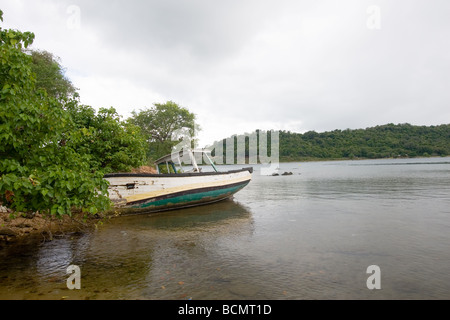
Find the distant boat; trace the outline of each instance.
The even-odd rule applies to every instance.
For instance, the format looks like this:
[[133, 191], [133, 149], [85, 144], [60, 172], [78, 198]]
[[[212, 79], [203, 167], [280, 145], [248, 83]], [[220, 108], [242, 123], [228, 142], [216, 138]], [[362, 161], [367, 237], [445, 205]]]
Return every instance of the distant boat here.
[[[103, 177], [109, 182], [109, 196], [114, 205], [122, 214], [155, 212], [190, 207], [212, 203], [229, 198], [248, 184], [251, 180], [253, 171], [252, 167], [229, 171], [219, 172], [209, 156], [210, 150], [187, 150], [192, 164], [192, 169], [188, 172], [182, 172], [182, 164], [180, 158], [181, 152], [164, 156], [155, 162], [157, 173], [117, 173], [107, 174]], [[198, 166], [194, 155], [200, 154], [209, 161], [214, 171], [204, 173]], [[173, 157], [176, 158], [181, 170], [177, 170]]]

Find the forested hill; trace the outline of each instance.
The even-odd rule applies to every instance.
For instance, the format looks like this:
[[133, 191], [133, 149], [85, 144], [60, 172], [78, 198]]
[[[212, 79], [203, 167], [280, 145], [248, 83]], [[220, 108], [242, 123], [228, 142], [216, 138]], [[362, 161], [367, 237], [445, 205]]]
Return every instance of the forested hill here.
[[[298, 161], [336, 159], [365, 159], [411, 157], [446, 156], [450, 156], [450, 124], [446, 124], [434, 126], [416, 126], [407, 124], [389, 124], [363, 129], [355, 129], [337, 130], [319, 133], [314, 131], [309, 131], [302, 134], [286, 131], [279, 131], [279, 151], [280, 161]], [[245, 141], [245, 158], [249, 157], [249, 138], [260, 140], [264, 136], [267, 140], [267, 149], [272, 150], [271, 144], [272, 140], [271, 136], [274, 131], [266, 131], [257, 130], [250, 134], [236, 135], [213, 144], [212, 149], [217, 150], [218, 145], [222, 147], [224, 159], [226, 154], [226, 144], [234, 139], [234, 146], [235, 158], [241, 147], [238, 147], [238, 141]]]
[[328, 132], [319, 133], [311, 131], [302, 134], [283, 131], [280, 132], [280, 161], [288, 161], [314, 159], [341, 159], [407, 157], [450, 156], [450, 124], [434, 126], [416, 126], [408, 124], [388, 124], [364, 129], [356, 129], [336, 130]]

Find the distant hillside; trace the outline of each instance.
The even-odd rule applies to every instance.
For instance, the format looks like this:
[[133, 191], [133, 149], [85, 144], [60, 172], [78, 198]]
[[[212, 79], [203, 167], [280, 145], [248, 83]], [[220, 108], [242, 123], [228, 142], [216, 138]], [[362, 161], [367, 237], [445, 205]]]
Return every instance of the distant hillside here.
[[[408, 157], [450, 156], [450, 124], [434, 126], [416, 126], [408, 124], [387, 124], [364, 129], [355, 129], [337, 130], [319, 133], [312, 131], [301, 134], [288, 131], [279, 131], [279, 149], [280, 161], [298, 161], [328, 159], [364, 159]], [[248, 141], [246, 141], [245, 151], [248, 157]], [[257, 133], [262, 132], [257, 129]]]
[[310, 131], [303, 134], [280, 131], [280, 159], [285, 160], [292, 160], [309, 158], [330, 159], [346, 158], [350, 159], [359, 158], [376, 158], [434, 156], [445, 156], [450, 155], [450, 124], [435, 126], [415, 126], [408, 124], [389, 124], [369, 128], [352, 130], [338, 130], [320, 133]]

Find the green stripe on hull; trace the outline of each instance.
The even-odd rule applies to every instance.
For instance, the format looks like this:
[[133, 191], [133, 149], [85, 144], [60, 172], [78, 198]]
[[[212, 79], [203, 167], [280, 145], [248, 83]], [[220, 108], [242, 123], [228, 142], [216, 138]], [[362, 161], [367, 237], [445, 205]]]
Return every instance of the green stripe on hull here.
[[237, 192], [248, 184], [248, 181], [247, 183], [232, 187], [214, 190], [204, 191], [199, 190], [199, 192], [188, 194], [181, 195], [149, 202], [133, 205], [129, 208], [138, 208], [142, 209], [146, 208], [151, 209], [176, 208], [198, 204], [212, 202], [227, 198], [228, 197]]

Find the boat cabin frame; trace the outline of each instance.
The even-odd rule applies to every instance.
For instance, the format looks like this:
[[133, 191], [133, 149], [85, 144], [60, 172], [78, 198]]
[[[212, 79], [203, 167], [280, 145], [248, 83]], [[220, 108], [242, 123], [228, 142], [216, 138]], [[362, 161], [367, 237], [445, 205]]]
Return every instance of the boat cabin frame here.
[[178, 165], [180, 172], [183, 172], [183, 163], [182, 158], [187, 154], [189, 157], [190, 162], [194, 168], [188, 172], [200, 173], [202, 168], [199, 168], [195, 157], [196, 154], [202, 154], [202, 159], [206, 158], [214, 170], [215, 172], [219, 172], [217, 168], [209, 155], [211, 154], [211, 151], [206, 149], [186, 149], [188, 150], [183, 150], [163, 156], [155, 161], [155, 166], [158, 174], [161, 174], [161, 166], [165, 166], [168, 174], [171, 174], [171, 168], [174, 174], [178, 174], [177, 167]]

